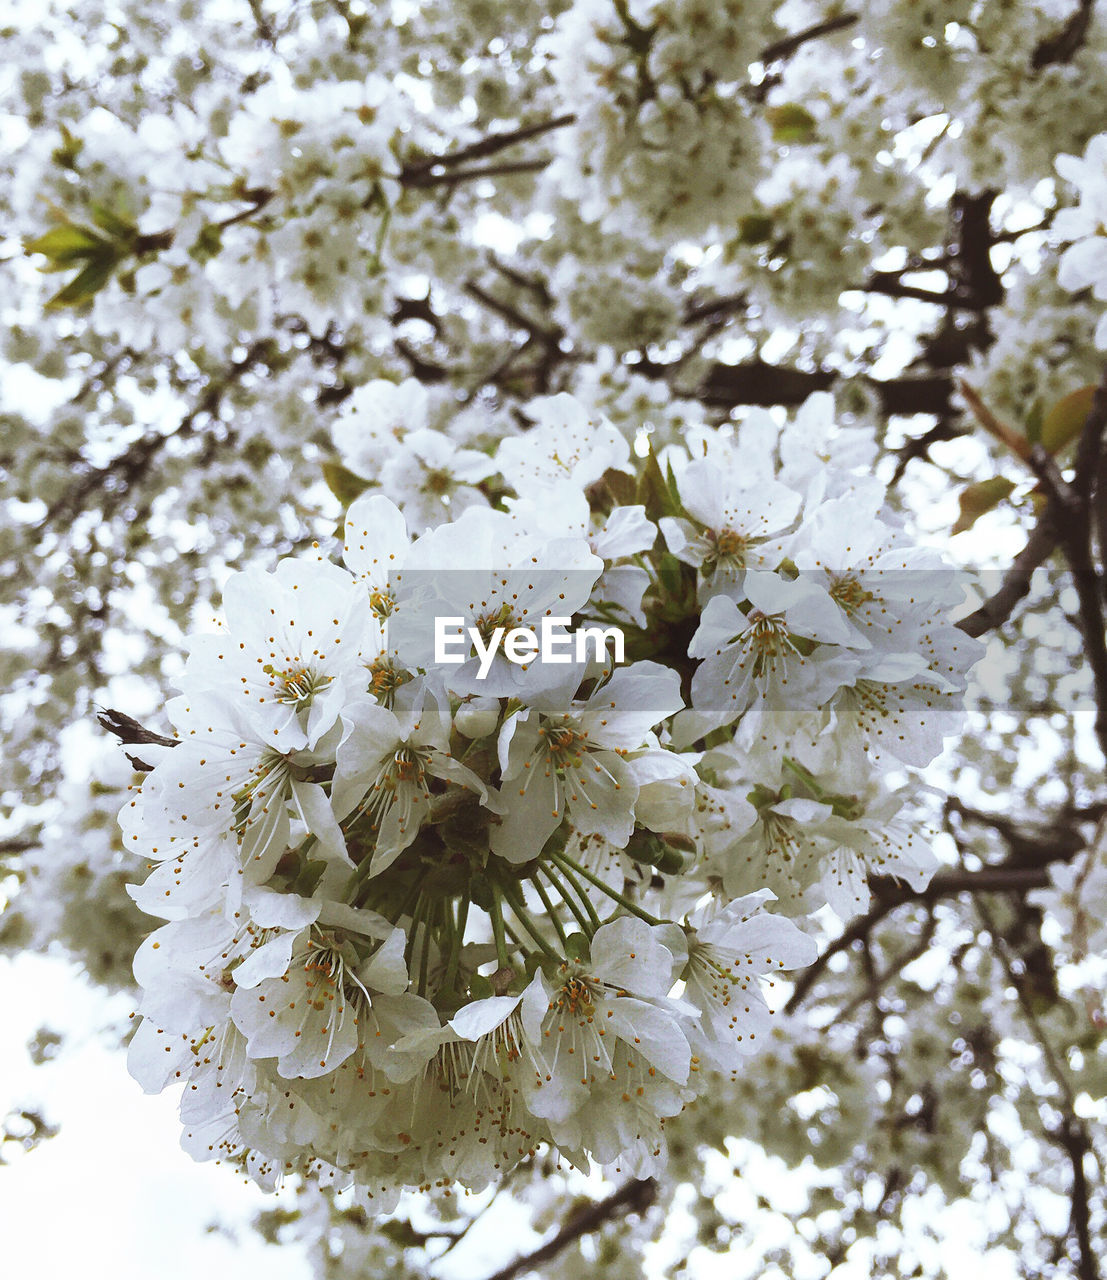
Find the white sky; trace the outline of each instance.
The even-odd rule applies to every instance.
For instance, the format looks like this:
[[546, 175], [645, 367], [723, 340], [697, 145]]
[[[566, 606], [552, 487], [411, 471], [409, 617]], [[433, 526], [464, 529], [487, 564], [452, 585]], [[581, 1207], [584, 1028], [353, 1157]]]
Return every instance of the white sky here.
[[[5, 1015], [0, 1033], [0, 1114], [24, 1107], [37, 1111], [61, 1133], [0, 1169], [0, 1233], [9, 1274], [107, 1280], [187, 1280], [249, 1270], [270, 1280], [306, 1280], [314, 1274], [298, 1246], [269, 1247], [247, 1224], [260, 1209], [275, 1207], [275, 1200], [219, 1167], [195, 1164], [180, 1148], [175, 1096], [146, 1096], [128, 1074], [115, 1038], [97, 1029], [111, 1020], [122, 1022], [130, 1010], [125, 997], [106, 998], [79, 981], [67, 963], [26, 953], [13, 960], [0, 957], [0, 988], [5, 991]], [[35, 1067], [26, 1052], [26, 1041], [45, 1025], [69, 1039], [58, 1060]], [[214, 1222], [233, 1231], [237, 1239], [209, 1228]]]

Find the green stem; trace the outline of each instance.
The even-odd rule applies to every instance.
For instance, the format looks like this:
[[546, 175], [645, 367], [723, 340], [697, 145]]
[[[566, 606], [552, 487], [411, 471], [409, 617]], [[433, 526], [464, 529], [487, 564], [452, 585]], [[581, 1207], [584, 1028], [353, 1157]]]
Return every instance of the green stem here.
[[562, 962], [566, 957], [557, 955], [531, 918], [525, 906], [525, 901], [516, 886], [509, 886], [505, 884], [503, 887], [510, 906], [519, 922], [547, 957]]
[[460, 958], [460, 954], [470, 903], [469, 889], [466, 889], [458, 904], [456, 921], [453, 928], [449, 955], [443, 983], [444, 990], [452, 990], [456, 983]]
[[424, 908], [424, 897], [420, 890], [411, 912], [411, 926], [405, 950], [405, 961], [410, 971], [413, 960], [417, 931], [422, 919]]
[[567, 951], [568, 943], [565, 930], [556, 912], [548, 893], [539, 880], [537, 870], [531, 874], [530, 879], [538, 894], [558, 936], [563, 948]]
[[637, 917], [652, 925], [659, 925], [665, 922], [643, 910], [622, 894], [614, 890], [600, 878], [585, 868], [576, 863], [562, 852], [553, 856], [567, 876], [570, 868], [584, 877], [611, 898]]
[[490, 914], [498, 961], [500, 968], [509, 968], [509, 960], [505, 937], [504, 924], [501, 904], [497, 888], [493, 885]]
[[370, 264], [370, 269], [375, 272], [380, 269], [382, 256], [390, 225], [392, 214], [391, 206], [386, 203], [379, 226], [372, 258]]
[[540, 869], [558, 893], [564, 904], [568, 907], [570, 912], [585, 934], [589, 939], [594, 931], [590, 922], [559, 878], [554, 873], [553, 869], [549, 865], [544, 863]]
[[420, 962], [420, 974], [418, 992], [420, 996], [426, 997], [429, 963], [429, 957], [431, 933], [431, 921], [435, 913], [433, 903], [431, 910], [427, 912], [423, 922], [423, 935]]
[[597, 912], [586, 892], [577, 880], [570, 865], [559, 854], [555, 854], [550, 857], [558, 869], [572, 888], [583, 905], [589, 918], [589, 936], [602, 925]]

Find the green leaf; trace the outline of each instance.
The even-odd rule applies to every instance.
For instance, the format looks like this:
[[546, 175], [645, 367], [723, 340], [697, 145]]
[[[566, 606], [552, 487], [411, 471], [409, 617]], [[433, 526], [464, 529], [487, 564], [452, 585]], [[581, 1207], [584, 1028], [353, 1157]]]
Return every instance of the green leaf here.
[[577, 932], [568, 935], [566, 941], [566, 954], [568, 958], [579, 963], [587, 963], [590, 957], [590, 947], [588, 939], [581, 933]]
[[1067, 394], [1050, 407], [1043, 415], [1038, 440], [1049, 453], [1057, 454], [1079, 436], [1091, 410], [1096, 389], [1096, 384], [1089, 384]]
[[323, 477], [330, 490], [344, 507], [348, 506], [371, 486], [371, 482], [359, 476], [341, 463], [326, 461], [323, 465]]
[[632, 505], [635, 500], [635, 484], [634, 477], [627, 472], [612, 468], [606, 471], [596, 487], [604, 487], [617, 505]]
[[112, 239], [130, 243], [137, 234], [137, 228], [132, 221], [116, 212], [108, 206], [98, 202], [92, 202], [90, 206], [90, 213], [93, 223], [107, 233]]
[[1040, 397], [1033, 401], [1024, 426], [1024, 433], [1028, 441], [1033, 445], [1041, 442], [1041, 434], [1044, 417], [1044, 407]]
[[190, 256], [199, 263], [205, 263], [218, 255], [222, 249], [222, 229], [216, 224], [207, 224], [201, 230], [196, 240], [189, 250]]
[[769, 108], [765, 114], [771, 128], [773, 141], [783, 144], [802, 144], [811, 142], [816, 134], [817, 119], [804, 107], [797, 103], [789, 103]]
[[970, 529], [981, 516], [998, 506], [1017, 486], [1005, 477], [997, 476], [967, 486], [959, 495], [960, 514], [951, 532], [956, 534]]
[[740, 218], [738, 224], [738, 235], [735, 241], [729, 243], [747, 246], [753, 246], [770, 241], [773, 235], [775, 225], [772, 217], [767, 214], [748, 214]]
[[669, 483], [661, 471], [656, 455], [652, 450], [647, 454], [639, 479], [636, 498], [645, 508], [647, 517], [655, 521], [664, 516], [678, 515], [682, 510], [681, 505]]
[[470, 998], [474, 1000], [486, 999], [493, 995], [493, 988], [488, 978], [479, 974], [474, 974], [469, 983], [469, 990]]
[[379, 1231], [392, 1243], [400, 1247], [417, 1247], [425, 1242], [425, 1237], [416, 1231], [410, 1222], [404, 1219], [393, 1219], [379, 1224]]
[[684, 594], [684, 564], [668, 550], [662, 552], [658, 560], [658, 579], [661, 587], [667, 597], [672, 598], [679, 597]]
[[78, 307], [92, 300], [97, 292], [106, 284], [111, 277], [116, 261], [114, 257], [105, 255], [88, 263], [77, 276], [49, 299], [46, 304], [47, 309], [58, 309], [66, 307]]
[[98, 256], [110, 247], [109, 243], [89, 229], [68, 221], [51, 228], [42, 235], [24, 244], [26, 254], [41, 254], [49, 259], [54, 270], [60, 270], [78, 261]]
[[82, 140], [78, 138], [63, 123], [58, 126], [62, 137], [62, 143], [52, 151], [51, 156], [52, 161], [60, 167], [72, 170], [76, 169], [76, 162], [85, 144]]

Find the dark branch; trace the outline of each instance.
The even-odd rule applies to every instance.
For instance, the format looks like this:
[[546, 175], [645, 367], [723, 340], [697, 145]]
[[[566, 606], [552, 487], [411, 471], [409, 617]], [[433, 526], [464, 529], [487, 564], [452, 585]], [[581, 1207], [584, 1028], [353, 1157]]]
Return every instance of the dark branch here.
[[546, 168], [550, 162], [550, 157], [465, 168], [452, 169], [444, 173], [424, 172], [413, 175], [401, 175], [401, 182], [408, 187], [424, 189], [436, 186], [448, 185], [452, 186], [465, 181], [472, 181], [484, 178], [539, 172]]
[[610, 1196], [572, 1215], [564, 1227], [545, 1244], [529, 1254], [521, 1256], [491, 1276], [488, 1280], [514, 1280], [519, 1275], [536, 1269], [553, 1258], [571, 1243], [597, 1230], [607, 1222], [628, 1213], [642, 1214], [655, 1202], [658, 1184], [652, 1179], [630, 1181]]
[[1019, 602], [1029, 594], [1033, 573], [1045, 563], [1056, 548], [1059, 534], [1047, 510], [1037, 522], [1024, 548], [1016, 557], [998, 590], [976, 610], [957, 624], [968, 636], [979, 637], [1001, 626], [1009, 619]]
[[[171, 432], [152, 431], [135, 440], [123, 452], [101, 467], [86, 466], [51, 507], [40, 524], [50, 528], [68, 523], [83, 510], [87, 499], [97, 493], [103, 496], [112, 491], [117, 506], [146, 475], [159, 453], [172, 440], [186, 439], [197, 434], [200, 419], [214, 420], [226, 393], [250, 371], [273, 357], [276, 345], [271, 338], [260, 338], [252, 344], [240, 360], [232, 361], [218, 377], [212, 379], [199, 399]], [[110, 504], [104, 499], [102, 514], [108, 517]]]
[[544, 326], [526, 315], [514, 306], [490, 294], [474, 281], [470, 280], [465, 283], [464, 292], [471, 297], [518, 329], [522, 330], [549, 345], [557, 346], [563, 334], [561, 330]]
[[[831, 370], [806, 371], [775, 366], [758, 359], [738, 365], [714, 364], [693, 394], [708, 406], [731, 407], [737, 405], [798, 406], [813, 392], [830, 389], [840, 375]], [[953, 381], [946, 373], [926, 376], [905, 376], [885, 381], [870, 380], [881, 399], [883, 412], [886, 416], [924, 414], [942, 417], [951, 416], [954, 412], [951, 400]]]
[[[549, 120], [488, 136], [447, 155], [432, 157], [405, 165], [398, 176], [404, 185], [420, 186], [430, 185], [424, 179], [437, 168], [448, 168], [493, 155], [513, 145], [573, 124], [576, 119], [575, 114], [567, 113]], [[436, 181], [445, 181], [445, 177], [439, 177]]]
[[1069, 18], [1058, 33], [1041, 41], [1035, 49], [1031, 59], [1031, 66], [1036, 72], [1051, 64], [1066, 64], [1072, 61], [1084, 44], [1093, 13], [1095, 0], [1080, 0], [1079, 7]]
[[806, 43], [839, 32], [855, 25], [859, 20], [859, 14], [845, 14], [819, 23], [778, 41], [765, 48], [759, 55], [759, 60], [765, 65], [788, 58]]
[[264, 12], [262, 0], [247, 0], [254, 20], [256, 33], [261, 41], [271, 49], [276, 50], [276, 35], [269, 16]]
[[1107, 761], [1107, 640], [1105, 636], [1101, 581], [1092, 556], [1092, 511], [1095, 481], [1103, 451], [1103, 437], [1107, 427], [1107, 375], [1106, 371], [1095, 395], [1078, 444], [1072, 483], [1065, 482], [1052, 456], [1039, 444], [1031, 451], [1030, 464], [1050, 498], [1050, 507], [1077, 595], [1079, 623], [1084, 642], [1085, 656], [1093, 676], [1097, 710], [1095, 729], [1102, 754]]
[[[147, 729], [138, 721], [127, 714], [114, 709], [103, 709], [97, 713], [98, 724], [117, 737], [122, 744], [152, 744], [161, 746], [176, 747], [179, 741]], [[130, 753], [124, 753], [137, 772], [150, 772], [155, 767]]]
[[1099, 1280], [1100, 1272], [1096, 1262], [1096, 1252], [1092, 1242], [1090, 1224], [1090, 1193], [1084, 1166], [1085, 1156], [1093, 1153], [1086, 1127], [1071, 1113], [1053, 1135], [1054, 1141], [1067, 1153], [1072, 1171], [1072, 1181], [1070, 1195], [1071, 1207], [1069, 1228], [1076, 1241], [1079, 1253], [1077, 1274], [1080, 1280]]
[[994, 866], [975, 871], [950, 870], [937, 873], [925, 888], [916, 890], [891, 878], [882, 877], [869, 881], [874, 901], [868, 911], [854, 920], [803, 973], [785, 1007], [785, 1012], [793, 1012], [805, 999], [833, 957], [869, 935], [886, 916], [905, 903], [927, 903], [964, 893], [1015, 892], [1020, 894], [1050, 885], [1047, 862], [1069, 860], [1073, 854], [1065, 847], [1060, 847], [1039, 866]]

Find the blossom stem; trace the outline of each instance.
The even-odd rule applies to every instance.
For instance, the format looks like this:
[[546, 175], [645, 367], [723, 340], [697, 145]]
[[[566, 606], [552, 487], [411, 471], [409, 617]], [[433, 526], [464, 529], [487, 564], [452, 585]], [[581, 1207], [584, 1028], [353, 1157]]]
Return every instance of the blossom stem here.
[[542, 952], [549, 957], [561, 962], [566, 957], [557, 954], [543, 936], [527, 910], [522, 895], [516, 886], [503, 884], [505, 895], [512, 910], [520, 924], [537, 944]]
[[415, 942], [418, 929], [423, 917], [425, 901], [424, 896], [420, 889], [411, 911], [411, 925], [405, 950], [405, 961], [410, 968], [415, 952]]
[[586, 892], [577, 880], [571, 868], [571, 864], [567, 864], [563, 856], [559, 854], [552, 854], [551, 859], [565, 879], [575, 892], [584, 906], [590, 921], [590, 934], [600, 927], [601, 923], [600, 918]]
[[563, 948], [568, 947], [567, 935], [546, 889], [540, 881], [536, 870], [530, 878], [543, 904], [545, 910], [556, 932]]
[[497, 889], [493, 887], [491, 901], [490, 914], [498, 961], [501, 968], [509, 968], [509, 960], [505, 937], [505, 933], [501, 902]]
[[434, 914], [434, 908], [432, 903], [431, 908], [426, 914], [423, 920], [423, 934], [420, 961], [420, 972], [418, 994], [425, 997], [427, 988], [431, 931], [431, 920]]
[[541, 868], [542, 872], [557, 891], [563, 902], [569, 909], [571, 913], [586, 935], [590, 937], [594, 931], [592, 926], [587, 917], [581, 910], [579, 906], [569, 893], [564, 885], [546, 863]]
[[651, 925], [660, 925], [663, 921], [646, 912], [622, 894], [608, 886], [605, 881], [574, 861], [562, 852], [553, 856], [565, 874], [569, 874], [568, 867], [580, 874], [611, 898], [631, 913]]
[[470, 903], [470, 896], [467, 888], [458, 903], [456, 920], [452, 933], [450, 950], [442, 986], [446, 989], [452, 989], [456, 983], [460, 957], [460, 951], [463, 941]]

